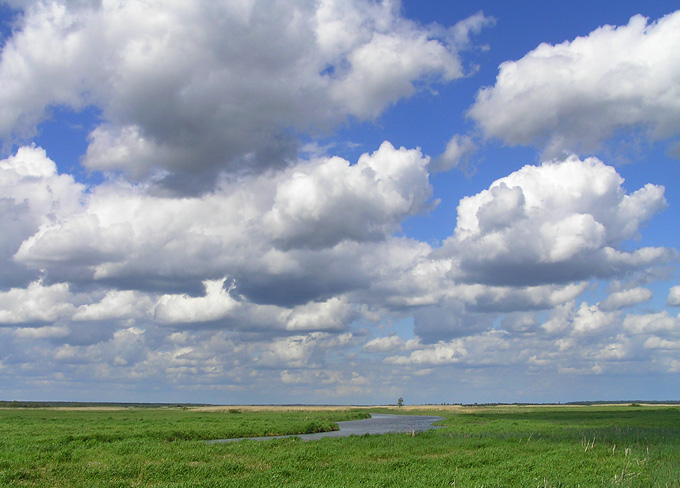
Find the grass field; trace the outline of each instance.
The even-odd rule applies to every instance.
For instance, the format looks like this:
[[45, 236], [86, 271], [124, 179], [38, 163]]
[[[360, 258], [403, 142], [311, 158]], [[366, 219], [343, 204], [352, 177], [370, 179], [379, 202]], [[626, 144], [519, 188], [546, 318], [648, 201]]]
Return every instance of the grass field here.
[[446, 428], [422, 433], [323, 439], [304, 443], [297, 438], [217, 444], [204, 443], [206, 439], [314, 432], [333, 428], [333, 421], [361, 418], [370, 410], [250, 410], [243, 408], [128, 408], [72, 409], [0, 408], [0, 487], [253, 487], [310, 486], [327, 487], [622, 487], [680, 487], [680, 407], [667, 406], [507, 407], [460, 407], [453, 409], [401, 410], [405, 412], [442, 415]]

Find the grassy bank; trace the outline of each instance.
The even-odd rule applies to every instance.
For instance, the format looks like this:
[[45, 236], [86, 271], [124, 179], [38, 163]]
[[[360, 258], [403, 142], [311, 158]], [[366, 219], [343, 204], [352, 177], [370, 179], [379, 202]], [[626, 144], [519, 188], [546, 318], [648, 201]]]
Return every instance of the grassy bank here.
[[360, 417], [367, 411], [245, 411], [233, 408], [210, 412], [198, 409], [138, 408], [102, 410], [0, 409], [0, 486], [75, 487], [223, 487], [304, 486], [461, 487], [680, 487], [680, 407], [483, 407], [419, 412], [443, 416], [446, 428], [414, 435], [404, 434], [330, 438], [305, 443], [295, 438], [260, 442], [248, 441], [226, 444], [205, 444], [205, 439], [313, 432], [333, 428], [333, 422]]

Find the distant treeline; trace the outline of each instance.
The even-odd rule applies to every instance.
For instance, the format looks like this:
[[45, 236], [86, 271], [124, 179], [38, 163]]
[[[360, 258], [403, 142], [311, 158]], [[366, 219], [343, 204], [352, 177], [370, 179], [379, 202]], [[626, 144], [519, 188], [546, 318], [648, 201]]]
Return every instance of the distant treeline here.
[[660, 401], [650, 400], [635, 400], [633, 401], [588, 401], [572, 402], [564, 403], [564, 405], [597, 405], [620, 404], [627, 404], [638, 405], [642, 404], [659, 405], [672, 405], [680, 403], [680, 400], [664, 400]]
[[654, 405], [675, 405], [680, 403], [680, 400], [620, 400], [616, 401], [606, 400], [599, 400], [597, 401], [577, 401], [569, 402], [547, 403], [533, 403], [529, 402], [525, 403], [518, 402], [514, 403], [480, 403], [464, 404], [460, 403], [456, 404], [442, 404], [445, 405], [478, 406], [487, 406], [491, 407], [498, 406], [530, 406], [534, 405], [549, 406], [559, 406], [563, 405], [570, 406], [606, 405], [639, 405], [643, 404]]
[[69, 408], [97, 407], [136, 408], [175, 408], [203, 406], [208, 406], [208, 404], [188, 403], [136, 403], [114, 402], [77, 402], [55, 401], [0, 401], [0, 408], [58, 408], [62, 407]]

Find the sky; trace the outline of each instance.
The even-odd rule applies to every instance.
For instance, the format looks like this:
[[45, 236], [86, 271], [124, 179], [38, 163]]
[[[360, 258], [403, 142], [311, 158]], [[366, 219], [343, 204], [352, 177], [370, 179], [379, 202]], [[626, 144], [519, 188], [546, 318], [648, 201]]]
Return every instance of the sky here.
[[250, 404], [385, 404], [402, 397], [407, 404], [680, 399], [680, 12], [675, 1], [526, 1], [521, 6], [505, 1], [232, 0], [4, 0], [0, 12], [0, 400]]

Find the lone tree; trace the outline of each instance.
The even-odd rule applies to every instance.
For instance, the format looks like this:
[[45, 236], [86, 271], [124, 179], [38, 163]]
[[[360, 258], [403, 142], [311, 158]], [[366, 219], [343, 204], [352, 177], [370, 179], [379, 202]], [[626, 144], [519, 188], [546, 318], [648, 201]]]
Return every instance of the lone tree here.
[[403, 407], [404, 403], [404, 401], [402, 397], [400, 397], [397, 402], [397, 406], [400, 408]]

